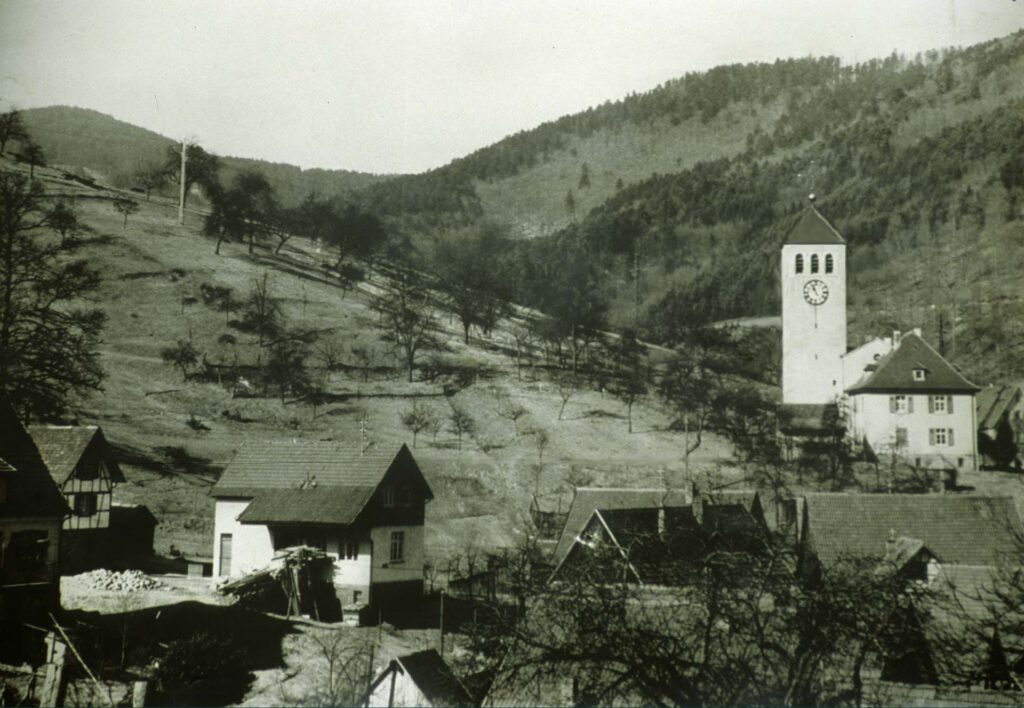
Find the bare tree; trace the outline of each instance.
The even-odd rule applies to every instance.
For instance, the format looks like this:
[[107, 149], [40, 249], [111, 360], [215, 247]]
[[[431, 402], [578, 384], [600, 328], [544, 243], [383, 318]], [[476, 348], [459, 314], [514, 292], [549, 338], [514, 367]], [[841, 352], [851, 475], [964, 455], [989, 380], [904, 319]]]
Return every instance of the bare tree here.
[[282, 686], [282, 704], [287, 705], [329, 706], [356, 705], [365, 697], [374, 650], [372, 640], [357, 637], [345, 627], [334, 629], [315, 630], [308, 633], [316, 648], [316, 665], [305, 667], [317, 680], [311, 689], [299, 695], [292, 695]]
[[544, 452], [550, 442], [550, 438], [548, 434], [544, 429], [537, 428], [529, 432], [533, 437], [534, 444], [537, 450], [538, 456], [538, 466], [543, 469], [543, 460]]
[[382, 325], [386, 339], [392, 343], [401, 353], [407, 368], [408, 382], [412, 382], [417, 355], [424, 349], [433, 346], [432, 330], [434, 326], [434, 319], [430, 309], [428, 292], [410, 276], [404, 275], [397, 280], [390, 295], [382, 303], [383, 312]]
[[190, 340], [179, 340], [175, 346], [162, 349], [160, 355], [162, 360], [177, 367], [181, 370], [184, 380], [188, 381], [189, 369], [197, 364], [199, 360], [199, 351], [195, 348]]
[[61, 236], [62, 245], [67, 245], [69, 238], [74, 236], [80, 227], [80, 223], [75, 209], [64, 200], [60, 200], [46, 213], [46, 221], [47, 225]]
[[457, 405], [453, 405], [452, 410], [449, 416], [449, 425], [451, 432], [457, 435], [458, 444], [458, 448], [461, 453], [462, 447], [462, 438], [464, 434], [472, 434], [475, 428], [475, 422], [471, 415], [464, 409]]
[[405, 429], [412, 433], [413, 437], [413, 448], [416, 448], [417, 441], [417, 437], [419, 433], [430, 429], [437, 417], [432, 410], [425, 406], [420, 401], [413, 401], [412, 406], [400, 415], [400, 419], [402, 424]]
[[559, 396], [562, 402], [558, 414], [558, 420], [561, 421], [566, 407], [569, 401], [576, 391], [578, 384], [575, 376], [571, 375], [561, 375], [558, 380], [558, 390]]
[[45, 155], [40, 145], [30, 141], [23, 147], [21, 154], [21, 158], [29, 164], [30, 170], [29, 178], [34, 180], [34, 171], [36, 167], [46, 166], [46, 162]]
[[497, 398], [497, 412], [499, 416], [512, 422], [514, 429], [514, 435], [518, 440], [518, 420], [527, 414], [527, 409], [515, 401], [506, 393], [500, 392]]
[[283, 315], [280, 303], [273, 293], [268, 273], [264, 272], [263, 276], [255, 280], [244, 305], [242, 323], [248, 329], [257, 333], [259, 345], [264, 346], [270, 339], [279, 333], [283, 325]]
[[112, 205], [117, 212], [123, 215], [123, 229], [126, 229], [127, 225], [128, 217], [138, 211], [140, 205], [136, 201], [126, 197], [118, 197], [113, 200]]
[[29, 134], [25, 126], [22, 114], [19, 110], [13, 109], [3, 114], [0, 114], [0, 155], [4, 152], [9, 141], [24, 141], [29, 139]]

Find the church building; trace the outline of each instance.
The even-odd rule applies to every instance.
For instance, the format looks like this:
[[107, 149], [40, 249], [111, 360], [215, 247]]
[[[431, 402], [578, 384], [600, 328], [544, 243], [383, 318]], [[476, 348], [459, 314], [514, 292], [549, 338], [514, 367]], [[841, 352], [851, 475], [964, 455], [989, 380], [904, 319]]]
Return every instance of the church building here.
[[782, 400], [784, 409], [806, 415], [807, 410], [838, 406], [848, 434], [858, 448], [875, 457], [895, 457], [912, 466], [966, 471], [977, 469], [977, 452], [974, 397], [979, 390], [921, 338], [920, 331], [875, 338], [854, 349], [847, 349], [846, 278], [846, 244], [840, 233], [814, 208], [813, 201], [790, 232], [781, 248], [782, 344]]

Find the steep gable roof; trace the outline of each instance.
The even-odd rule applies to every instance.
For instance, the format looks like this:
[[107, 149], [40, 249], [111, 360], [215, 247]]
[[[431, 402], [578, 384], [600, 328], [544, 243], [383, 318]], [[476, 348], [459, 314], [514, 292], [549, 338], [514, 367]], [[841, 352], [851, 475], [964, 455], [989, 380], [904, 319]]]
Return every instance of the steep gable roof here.
[[[903, 391], [910, 392], [953, 392], [972, 393], [981, 389], [970, 382], [919, 336], [913, 332], [903, 336], [897, 348], [878, 361], [875, 371], [848, 389], [848, 393], [883, 392]], [[925, 381], [914, 381], [914, 372], [917, 368], [926, 371]]]
[[349, 524], [355, 521], [385, 477], [395, 468], [410, 471], [427, 499], [434, 496], [406, 445], [394, 446], [375, 445], [363, 451], [359, 445], [323, 441], [291, 440], [286, 441], [246, 442], [230, 462], [211, 492], [216, 498], [248, 498], [253, 500], [238, 518], [244, 523], [314, 523]]
[[981, 389], [976, 398], [977, 417], [979, 429], [991, 429], [997, 426], [1001, 417], [1006, 413], [1007, 409], [1017, 401], [1024, 392], [1019, 384], [998, 386], [989, 386]]
[[552, 560], [553, 566], [558, 566], [566, 556], [573, 545], [577, 536], [584, 531], [596, 509], [655, 508], [662, 504], [668, 506], [682, 506], [691, 502], [690, 494], [681, 490], [667, 490], [663, 488], [611, 488], [591, 487], [578, 489], [574, 496], [565, 525], [559, 538]]
[[885, 556], [889, 539], [893, 536], [917, 539], [942, 563], [970, 565], [994, 565], [1016, 553], [1024, 530], [1012, 498], [971, 495], [812, 493], [804, 497], [804, 537], [808, 550], [822, 563], [827, 565], [844, 557], [865, 558]]
[[395, 661], [413, 681], [432, 706], [445, 706], [464, 707], [473, 706], [474, 702], [465, 688], [436, 650], [430, 649], [397, 657]]
[[[67, 426], [33, 425], [27, 428], [46, 463], [52, 477], [58, 485], [63, 485], [72, 474], [89, 447], [93, 445], [100, 446], [110, 453], [101, 429], [96, 426]], [[115, 459], [109, 453], [103, 457], [112, 481], [122, 483], [126, 481]]]
[[785, 241], [785, 245], [803, 244], [846, 245], [845, 241], [839, 233], [815, 207], [812, 206], [805, 210], [788, 234]]
[[5, 502], [0, 502], [0, 519], [41, 517], [45, 518], [62, 517], [69, 511], [65, 499], [51, 478], [45, 463], [37, 447], [5, 397], [0, 396], [0, 456], [13, 471], [9, 473], [8, 491]]

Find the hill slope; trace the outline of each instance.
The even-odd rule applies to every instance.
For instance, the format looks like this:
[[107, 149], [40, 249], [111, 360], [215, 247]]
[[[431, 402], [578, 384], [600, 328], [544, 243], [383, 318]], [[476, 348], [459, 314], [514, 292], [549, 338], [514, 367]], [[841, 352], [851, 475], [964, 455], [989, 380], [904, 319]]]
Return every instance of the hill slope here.
[[[54, 106], [23, 111], [24, 121], [32, 137], [42, 148], [50, 163], [83, 168], [123, 188], [133, 184], [133, 177], [137, 172], [165, 163], [169, 146], [176, 145], [175, 141], [149, 130], [132, 125], [95, 111], [74, 107]], [[223, 157], [222, 180], [229, 181], [235, 173], [248, 169], [256, 169], [264, 173], [285, 203], [296, 204], [311, 191], [330, 196], [356, 190], [388, 178], [384, 176], [341, 170], [304, 169], [291, 165], [234, 157]]]

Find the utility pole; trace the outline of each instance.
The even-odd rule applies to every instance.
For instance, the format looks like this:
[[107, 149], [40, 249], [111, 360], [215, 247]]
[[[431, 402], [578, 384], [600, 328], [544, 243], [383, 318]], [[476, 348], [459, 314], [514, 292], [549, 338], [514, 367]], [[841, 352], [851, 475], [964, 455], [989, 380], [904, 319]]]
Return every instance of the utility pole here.
[[439, 621], [440, 639], [440, 649], [439, 653], [443, 658], [444, 652], [444, 606], [445, 590], [442, 588], [440, 595], [440, 617]]
[[184, 225], [184, 210], [186, 186], [186, 152], [187, 144], [183, 138], [181, 146], [180, 186], [179, 195], [178, 225]]

